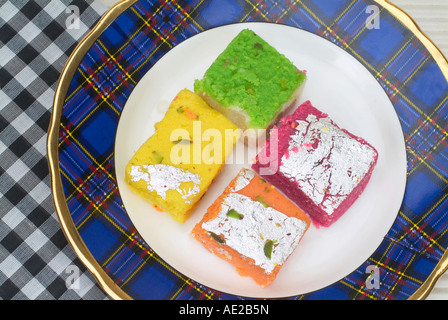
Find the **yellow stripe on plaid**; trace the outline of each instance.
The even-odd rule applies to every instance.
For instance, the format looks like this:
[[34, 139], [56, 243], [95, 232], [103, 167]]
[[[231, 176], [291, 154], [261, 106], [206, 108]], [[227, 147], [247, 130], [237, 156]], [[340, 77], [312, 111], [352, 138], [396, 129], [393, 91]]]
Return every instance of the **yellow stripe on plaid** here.
[[[172, 44], [167, 41], [167, 38], [162, 37], [154, 27], [153, 29], [146, 19], [139, 14], [132, 6], [131, 11], [143, 21], [145, 25], [153, 31], [159, 39], [160, 39], [171, 48], [172, 48]], [[157, 9], [160, 10], [160, 9], [161, 8]], [[154, 13], [157, 14], [157, 13], [158, 12]]]
[[448, 96], [446, 96], [442, 101], [433, 111], [430, 115], [425, 117], [425, 119], [420, 126], [421, 127], [416, 128], [413, 132], [409, 134], [409, 139], [413, 137], [420, 129], [422, 127], [429, 122], [433, 125], [446, 137], [448, 137], [448, 132], [444, 129], [439, 126], [435, 121], [433, 121], [432, 117], [435, 113], [437, 116], [438, 111], [448, 100]]
[[[120, 111], [119, 111], [110, 103], [109, 99], [109, 95], [105, 96], [102, 92], [91, 80], [91, 76], [87, 76], [80, 70], [82, 77], [84, 77], [91, 86], [95, 91], [101, 98], [103, 102], [107, 104], [117, 115], [120, 115]], [[90, 116], [93, 112], [94, 111], [90, 112], [88, 116], [85, 117], [83, 121], [80, 122], [77, 127]], [[120, 85], [115, 87], [113, 91], [110, 93], [114, 93], [117, 89], [118, 90], [121, 84]], [[98, 108], [99, 104], [98, 106], [94, 110]]]
[[253, 11], [255, 11], [257, 12], [267, 21], [270, 19], [259, 10], [258, 5], [264, 1], [260, 0], [259, 0], [255, 6], [250, 0], [246, 0], [246, 4], [247, 2], [252, 8], [252, 10], [248, 10], [248, 11], [244, 17], [240, 20], [240, 22], [244, 21], [247, 17], [251, 15]]
[[[71, 130], [67, 130], [61, 122], [61, 126], [67, 134], [67, 136], [71, 138], [70, 140], [72, 141], [76, 141], [77, 140], [73, 137], [72, 132], [78, 130], [81, 125], [93, 114], [101, 107], [101, 103], [96, 105], [96, 107], [91, 110], [88, 115], [84, 116], [80, 122]], [[89, 84], [93, 87], [95, 91], [101, 95], [103, 101], [102, 102], [107, 104], [117, 115], [120, 115], [120, 112], [111, 104], [104, 97], [99, 91], [96, 87], [81, 70], [79, 70], [81, 75], [84, 77]], [[82, 144], [78, 144], [79, 146], [84, 152], [98, 167], [100, 165], [99, 164], [87, 151]], [[65, 142], [65, 140], [61, 140], [58, 145], [60, 148]], [[114, 93], [117, 89], [118, 91], [118, 87], [117, 86], [111, 93]]]
[[[367, 23], [365, 23], [363, 28], [361, 28], [359, 32], [351, 39], [350, 44], [354, 42], [359, 36], [361, 34], [367, 29]], [[382, 8], [370, 19], [375, 19], [380, 16], [384, 9]]]
[[[395, 241], [401, 241], [405, 238], [408, 233], [414, 230], [418, 231], [419, 233], [420, 234], [424, 236], [430, 243], [430, 244], [426, 250], [430, 247], [435, 246], [440, 250], [443, 251], [445, 250], [435, 239], [427, 234], [419, 225], [419, 224], [427, 218], [435, 209], [437, 207], [448, 197], [448, 194], [444, 194], [443, 197], [441, 197], [437, 203], [433, 205], [430, 209], [421, 216], [418, 222], [413, 222], [404, 214], [400, 211], [400, 217], [401, 217], [408, 222], [411, 226], [410, 230]], [[443, 236], [448, 230], [444, 230], [439, 236]]]
[[[66, 129], [66, 128], [61, 122], [61, 126], [67, 134], [71, 139], [70, 141], [74, 141], [77, 140], [73, 137], [72, 132], [73, 132], [79, 128], [89, 117], [97, 111], [97, 109], [101, 107], [101, 104], [97, 104], [95, 108], [91, 110], [87, 116], [83, 117], [83, 118], [78, 125], [71, 130]], [[65, 140], [61, 140], [58, 145], [60, 148], [65, 142]], [[79, 144], [81, 149], [87, 154], [87, 152], [85, 148], [80, 144]], [[116, 112], [118, 112], [115, 108], [111, 108]], [[110, 106], [110, 105], [108, 102], [107, 104]], [[120, 115], [120, 113], [117, 114]]]
[[[187, 286], [191, 286], [192, 284], [192, 283], [188, 278], [181, 287], [180, 285], [179, 288], [177, 292], [170, 298], [170, 300], [174, 300], [185, 288]], [[192, 286], [193, 289], [197, 292], [204, 295], [208, 300], [213, 300], [213, 297], [215, 292], [213, 290], [211, 295], [206, 293], [202, 290], [201, 290], [196, 286]]]
[[423, 157], [422, 157], [413, 150], [411, 148], [407, 148], [408, 151], [416, 158], [420, 161], [420, 163], [412, 168], [412, 170], [408, 171], [408, 176], [412, 174], [419, 166], [419, 165], [423, 164], [433, 173], [442, 181], [445, 183], [448, 183], [448, 180], [443, 176], [434, 168], [425, 160], [427, 160], [427, 156], [432, 152], [430, 151], [434, 151], [441, 142], [441, 140], [439, 140], [437, 144]]
[[[158, 51], [162, 44], [159, 44], [144, 61], [145, 62], [141, 63], [137, 68], [136, 67], [130, 75], [132, 76], [140, 70], [149, 60], [154, 54], [154, 53]], [[141, 32], [141, 28], [133, 34], [130, 38], [131, 40], [140, 30]], [[120, 49], [120, 50], [128, 44], [130, 40]], [[196, 9], [200, 4], [199, 2], [199, 4], [192, 10], [196, 10]], [[167, 36], [169, 37], [172, 33], [171, 33]], [[204, 30], [202, 29], [204, 28], [200, 27], [201, 30]], [[197, 24], [196, 20], [195, 22], [194, 20], [195, 24]], [[193, 20], [191, 17], [190, 19], [193, 21]], [[146, 26], [146, 25], [147, 24], [143, 25]], [[179, 27], [178, 25], [177, 27]], [[202, 1], [201, 2], [202, 4]]]
[[137, 83], [132, 77], [121, 65], [117, 60], [109, 51], [102, 41], [98, 40], [98, 43], [108, 55], [109, 57], [105, 63], [102, 65], [109, 63], [107, 62], [113, 61], [114, 63], [126, 76], [125, 80], [129, 80], [135, 84], [136, 85]]
[[[408, 140], [410, 141], [413, 137], [413, 136], [419, 132], [421, 128], [422, 128], [429, 123], [436, 127], [443, 136], [448, 137], [448, 134], [446, 130], [442, 128], [432, 119], [433, 115], [437, 115], [438, 111], [448, 100], [448, 95], [434, 110], [429, 116], [425, 118], [421, 125], [409, 135]], [[439, 179], [446, 183], [448, 182], [446, 178], [437, 172], [432, 168], [428, 166], [426, 160], [427, 156], [424, 158], [419, 157], [412, 149], [409, 150], [420, 162], [412, 168], [408, 173], [411, 174], [418, 169], [421, 164], [425, 164], [434, 174], [436, 174]], [[432, 149], [428, 153], [429, 156], [433, 151], [437, 150], [442, 142], [443, 138], [437, 139], [437, 143], [433, 145]]]
[[[174, 2], [174, 3], [177, 8], [186, 16], [182, 21], [184, 21], [188, 18], [201, 32], [204, 31], [203, 27], [195, 21], [187, 11], [179, 5], [177, 1]], [[193, 10], [193, 11], [196, 10], [197, 7], [202, 4], [204, 0], [201, 0], [197, 5]], [[173, 32], [177, 30], [179, 28], [180, 24], [176, 26], [176, 27], [173, 31]]]
[[[126, 46], [127, 47], [129, 45], [131, 40], [146, 26], [142, 25], [141, 27], [137, 29], [133, 35], [129, 37], [128, 41], [125, 42], [117, 51], [117, 53], [122, 52]], [[84, 88], [89, 79], [85, 78], [84, 82], [80, 83], [80, 85], [75, 89], [74, 89], [72, 93], [66, 97], [65, 102], [66, 103], [79, 91]], [[95, 73], [102, 69], [106, 65], [107, 61], [97, 67], [97, 71], [92, 73], [88, 78], [89, 78], [93, 77]], [[132, 78], [132, 74], [128, 76], [131, 79], [135, 82]], [[81, 73], [81, 71], [78, 67], [78, 71], [80, 71]]]
[[[155, 259], [158, 263], [162, 263], [163, 261], [157, 258], [155, 254], [143, 246], [139, 242], [134, 240], [135, 233], [128, 235], [120, 228], [119, 230], [123, 233], [130, 242], [134, 242], [134, 246], [135, 245], [144, 252], [146, 253], [146, 257], [143, 259], [139, 265], [129, 277], [124, 282], [119, 285], [122, 289], [141, 269], [150, 259]], [[114, 259], [121, 250], [127, 246], [126, 241], [122, 241], [121, 245], [117, 247], [117, 249], [103, 262], [102, 267], [104, 268], [110, 263], [112, 259]]]
[[[107, 175], [110, 179], [114, 179], [114, 177], [106, 170], [105, 169], [103, 165], [97, 162], [95, 158], [90, 155], [84, 147], [80, 144], [78, 144], [85, 154], [88, 155], [89, 159], [93, 161], [95, 165], [96, 170], [91, 172], [89, 176], [84, 180], [84, 183], [80, 184], [76, 183], [69, 177], [65, 171], [61, 169], [60, 172], [74, 188], [74, 191], [66, 197], [66, 201], [69, 201], [70, 199], [78, 194], [83, 194], [85, 197], [85, 192], [81, 190], [85, 183], [86, 183], [99, 171], [100, 171], [104, 174], [108, 174]], [[112, 154], [108, 156], [104, 162], [105, 163], [109, 162], [110, 160], [113, 155]], [[92, 199], [85, 198], [87, 201], [92, 202]], [[76, 142], [76, 140], [72, 142]]]
[[423, 282], [422, 281], [410, 276], [405, 273], [408, 267], [411, 266], [413, 259], [414, 261], [415, 255], [411, 258], [410, 262], [406, 265], [403, 271], [397, 271], [397, 270], [382, 262], [383, 258], [385, 258], [385, 254], [390, 250], [393, 243], [392, 242], [386, 250], [385, 249], [381, 260], [377, 260], [370, 258], [371, 261], [376, 265], [385, 269], [391, 272], [400, 276], [400, 279], [405, 278], [410, 280], [418, 284], [422, 284]]
[[340, 283], [346, 286], [355, 292], [357, 292], [359, 295], [366, 296], [373, 300], [375, 299], [375, 296], [371, 294], [370, 295], [367, 291], [363, 291], [365, 287], [366, 286], [356, 286], [352, 285], [346, 281], [342, 279]]
[[352, 1], [343, 11], [336, 19], [335, 18], [331, 26], [329, 27], [331, 28], [347, 13], [349, 9], [353, 7], [353, 5], [359, 0], [352, 0]]
[[[106, 215], [104, 213], [102, 210], [102, 204], [106, 202], [113, 194], [113, 192], [111, 192], [105, 196], [99, 205], [95, 204], [94, 200], [89, 198], [87, 194], [80, 190], [84, 184], [79, 185], [73, 182], [67, 174], [61, 169], [61, 174], [66, 178], [75, 189], [77, 193], [75, 192], [71, 194], [67, 197], [67, 201], [76, 194], [81, 194], [88, 202], [92, 204], [93, 210], [89, 211], [88, 215], [80, 224], [76, 226], [77, 231], [93, 216], [95, 212], [98, 212], [104, 217], [119, 230], [124, 234], [123, 228], [121, 228]], [[89, 178], [85, 180], [85, 181], [89, 181]]]
[[[88, 177], [90, 177], [94, 174], [99, 170], [103, 170], [103, 172], [107, 172], [102, 164], [100, 163], [93, 157], [91, 155], [85, 148], [82, 144], [78, 143], [76, 139], [74, 138], [69, 130], [65, 130], [65, 128], [61, 122], [61, 126], [68, 135], [68, 136], [72, 138], [71, 141], [77, 144], [82, 151], [83, 151], [85, 155], [87, 155], [90, 160], [95, 164], [96, 171], [92, 172], [90, 176]], [[114, 154], [110, 154], [103, 163], [107, 163], [113, 155]], [[112, 179], [114, 179], [115, 178], [108, 173], [108, 177]], [[74, 194], [70, 194], [67, 198], [68, 201], [73, 195]], [[63, 141], [59, 144], [59, 148], [61, 146]], [[69, 179], [70, 182], [75, 186], [71, 180]], [[76, 191], [80, 192], [82, 191], [78, 190]], [[63, 172], [63, 170], [60, 171]]]

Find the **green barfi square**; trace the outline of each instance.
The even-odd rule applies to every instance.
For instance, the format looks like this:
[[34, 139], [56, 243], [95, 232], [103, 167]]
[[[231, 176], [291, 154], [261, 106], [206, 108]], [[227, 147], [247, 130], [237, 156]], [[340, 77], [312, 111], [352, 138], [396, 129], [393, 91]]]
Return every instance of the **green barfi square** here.
[[291, 61], [251, 30], [245, 29], [240, 32], [217, 58], [205, 73], [203, 79], [195, 81], [195, 92], [199, 94], [214, 108], [228, 116], [234, 123], [242, 129], [267, 129], [280, 114], [290, 107], [297, 97], [306, 79], [306, 73], [298, 69]]

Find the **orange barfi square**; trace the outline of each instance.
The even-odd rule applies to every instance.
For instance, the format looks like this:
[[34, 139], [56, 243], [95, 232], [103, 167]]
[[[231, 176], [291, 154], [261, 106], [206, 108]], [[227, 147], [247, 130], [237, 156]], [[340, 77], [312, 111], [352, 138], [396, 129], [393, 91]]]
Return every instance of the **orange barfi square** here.
[[310, 220], [306, 214], [271, 185], [252, 171], [243, 168], [227, 187], [223, 193], [208, 209], [202, 220], [195, 226], [192, 232], [193, 237], [203, 244], [206, 249], [234, 265], [240, 275], [252, 277], [260, 286], [265, 287], [272, 283], [285, 262], [295, 249], [310, 225]]

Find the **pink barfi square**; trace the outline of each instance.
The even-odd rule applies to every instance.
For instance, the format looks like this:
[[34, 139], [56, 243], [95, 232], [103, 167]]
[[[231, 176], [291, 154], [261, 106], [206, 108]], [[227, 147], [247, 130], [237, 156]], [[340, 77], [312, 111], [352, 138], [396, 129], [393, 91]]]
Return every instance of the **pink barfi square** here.
[[378, 151], [366, 141], [341, 128], [331, 120], [329, 116], [314, 107], [308, 100], [298, 108], [293, 114], [283, 118], [274, 129], [263, 150], [257, 157], [252, 169], [270, 183], [279, 189], [308, 214], [316, 225], [328, 227], [337, 221], [351, 206], [366, 188], [378, 159]]

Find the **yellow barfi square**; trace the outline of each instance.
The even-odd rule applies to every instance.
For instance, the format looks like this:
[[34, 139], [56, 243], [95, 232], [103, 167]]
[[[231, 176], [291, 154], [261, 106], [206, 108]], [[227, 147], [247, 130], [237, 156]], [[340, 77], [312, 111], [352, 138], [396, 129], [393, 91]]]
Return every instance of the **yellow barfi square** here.
[[188, 219], [192, 211], [222, 169], [226, 159], [233, 150], [241, 134], [238, 128], [222, 114], [208, 106], [206, 102], [198, 95], [187, 89], [181, 90], [171, 103], [163, 119], [155, 125], [155, 132], [138, 150], [126, 166], [125, 179], [130, 188], [140, 196], [150, 202], [156, 209], [166, 212], [171, 215], [174, 220], [183, 223]]

